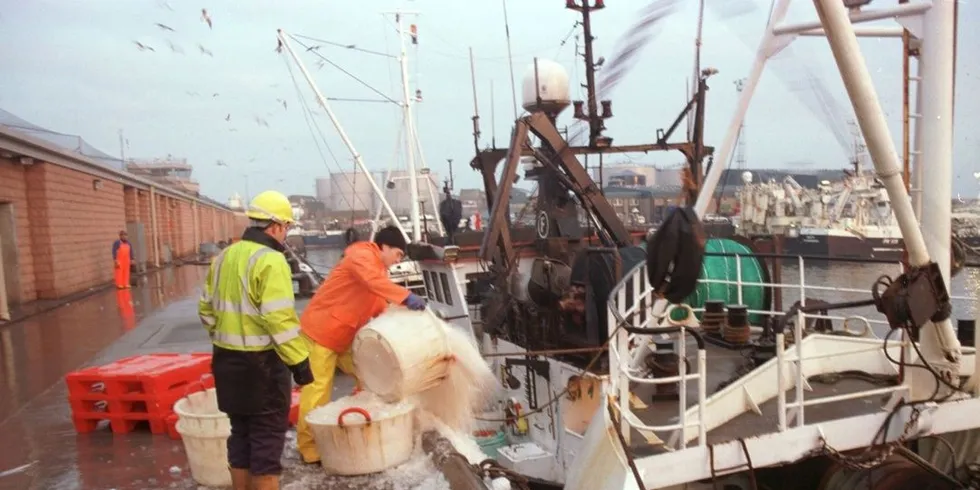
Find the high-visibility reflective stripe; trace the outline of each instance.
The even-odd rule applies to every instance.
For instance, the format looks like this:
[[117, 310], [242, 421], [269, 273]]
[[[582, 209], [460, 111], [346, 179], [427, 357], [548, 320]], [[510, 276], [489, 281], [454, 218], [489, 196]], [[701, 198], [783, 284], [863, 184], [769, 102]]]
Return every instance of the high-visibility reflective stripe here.
[[[242, 283], [243, 303], [250, 303], [249, 290], [249, 279], [251, 276], [251, 272], [258, 260], [266, 254], [275, 251], [267, 247], [262, 247], [251, 256], [247, 265], [245, 273], [241, 279]], [[252, 306], [252, 309], [258, 314], [258, 309]]]
[[[252, 271], [260, 258], [265, 255], [276, 251], [267, 247], [261, 247], [250, 256], [245, 272], [241, 279], [241, 297], [239, 302], [219, 297], [218, 287], [221, 283], [221, 268], [224, 251], [219, 255], [212, 279], [212, 291], [210, 302], [215, 313], [224, 313], [229, 314], [259, 316], [295, 306], [294, 298], [283, 298], [264, 303], [257, 307], [253, 302], [249, 293], [250, 287], [249, 281]], [[241, 333], [213, 332], [212, 340], [218, 343], [240, 348], [261, 348], [286, 343], [298, 337], [300, 333], [298, 326], [286, 331], [273, 334], [245, 335]], [[239, 319], [244, 322], [244, 317]]]
[[272, 335], [245, 335], [231, 334], [223, 332], [214, 332], [211, 340], [232, 346], [245, 348], [250, 347], [257, 348], [266, 347], [272, 344], [280, 345], [290, 341], [298, 337], [301, 330], [297, 327], [292, 329]]
[[218, 256], [217, 263], [212, 279], [212, 296], [211, 300], [212, 306], [215, 311], [253, 315], [261, 315], [262, 313], [251, 301], [249, 294], [249, 279], [252, 270], [257, 261], [262, 256], [275, 250], [267, 247], [262, 247], [255, 252], [250, 258], [245, 273], [241, 279], [242, 289], [242, 300], [239, 304], [218, 297], [217, 290], [220, 283], [220, 275], [223, 256], [226, 249]]
[[254, 307], [247, 298], [239, 304], [230, 300], [218, 299], [217, 298], [212, 301], [212, 305], [215, 311], [227, 313], [234, 313], [251, 315], [255, 316], [260, 315], [260, 311]]
[[290, 298], [282, 298], [284, 299], [275, 300], [267, 302], [263, 302], [260, 309], [260, 314], [265, 315], [282, 309], [291, 308], [295, 306], [294, 300]]
[[206, 297], [206, 301], [212, 303], [212, 307], [214, 307], [213, 301], [217, 294], [217, 287], [219, 282], [221, 268], [225, 254], [230, 249], [226, 248], [219, 253], [214, 262], [214, 269], [212, 275], [212, 279], [210, 287], [210, 294], [206, 289], [202, 297]]
[[281, 345], [295, 339], [299, 337], [300, 333], [300, 328], [297, 326], [288, 330], [271, 335], [273, 342], [278, 345]]
[[216, 325], [216, 320], [217, 319], [212, 316], [208, 315], [202, 315], [199, 315], [199, 317], [204, 324], [208, 326], [212, 326], [212, 327]]

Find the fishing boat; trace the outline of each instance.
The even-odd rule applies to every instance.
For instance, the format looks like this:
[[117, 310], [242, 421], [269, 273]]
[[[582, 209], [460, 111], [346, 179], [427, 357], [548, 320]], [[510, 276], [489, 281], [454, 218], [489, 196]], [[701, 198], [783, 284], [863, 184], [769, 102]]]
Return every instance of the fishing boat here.
[[[628, 267], [626, 253], [636, 241], [614, 214], [575, 156], [624, 151], [603, 134], [600, 105], [594, 90], [592, 50], [586, 48], [589, 99], [574, 109], [589, 125], [589, 144], [573, 146], [555, 129], [555, 116], [568, 105], [567, 77], [557, 65], [538, 59], [523, 81], [526, 116], [516, 120], [509, 149], [480, 150], [471, 165], [482, 172], [492, 213], [478, 253], [484, 264], [463, 260], [460, 247], [417, 244], [411, 254], [421, 265], [430, 304], [457, 327], [472, 330], [507, 391], [490, 410], [507, 430], [510, 443], [497, 449], [499, 464], [537, 483], [570, 489], [762, 488], [877, 489], [965, 488], [976, 485], [980, 365], [975, 362], [974, 338], [958, 335], [951, 324], [949, 244], [954, 16], [953, 2], [914, 2], [872, 9], [867, 2], [815, 1], [820, 20], [794, 24], [783, 22], [791, 0], [777, 0], [717, 160], [726, 162], [768, 59], [800, 35], [827, 36], [876, 170], [889, 199], [909, 257], [903, 272], [896, 264], [880, 265], [883, 278], [869, 290], [842, 283], [814, 284], [807, 277], [804, 257], [790, 257], [799, 264], [799, 279], [788, 285], [770, 277], [761, 255], [736, 240], [710, 240], [700, 249], [697, 216], [703, 216], [724, 166], [701, 173], [700, 160], [712, 152], [699, 141], [671, 145], [659, 140], [659, 149], [696, 149], [689, 161], [695, 186], [689, 209], [676, 211], [650, 239], [644, 260]], [[919, 74], [906, 79], [921, 86], [914, 131], [922, 146], [912, 150], [920, 193], [910, 200], [900, 163], [857, 42], [857, 36], [902, 37], [905, 53], [919, 56]], [[510, 229], [503, 211], [521, 156], [534, 156], [552, 178], [539, 180], [540, 202], [549, 203], [547, 184], [576, 199], [573, 207], [557, 198], [540, 209], [536, 229]], [[554, 305], [573, 286], [585, 293], [585, 310], [568, 315]], [[589, 40], [590, 14], [604, 7], [602, 1], [570, 2], [568, 8], [582, 12], [584, 37]], [[848, 292], [855, 300], [835, 305], [807, 299], [827, 288]], [[780, 291], [800, 297], [798, 304], [784, 311], [773, 304]], [[862, 22], [899, 17], [900, 28], [863, 27]], [[873, 305], [876, 315], [849, 314], [848, 309]], [[691, 103], [703, 115], [704, 92], [699, 90]], [[604, 275], [617, 279], [605, 292], [598, 279]], [[582, 215], [594, 234], [575, 228]], [[711, 72], [699, 71], [698, 84], [704, 87]], [[506, 163], [498, 180], [493, 172], [501, 159]], [[528, 133], [538, 136], [538, 146], [528, 144]], [[929, 161], [929, 173], [922, 173], [920, 161]], [[597, 268], [581, 275], [581, 263]]]
[[[751, 242], [722, 238], [700, 242], [701, 222], [724, 167], [702, 165], [715, 151], [703, 143], [702, 129], [707, 81], [714, 72], [696, 65], [694, 95], [683, 112], [652, 144], [614, 145], [601, 123], [612, 114], [611, 103], [599, 99], [590, 41], [585, 44], [588, 100], [570, 101], [567, 74], [559, 64], [537, 59], [523, 80], [525, 116], [516, 120], [509, 147], [481, 149], [478, 115], [474, 117], [475, 168], [483, 176], [490, 214], [484, 232], [465, 232], [411, 245], [409, 252], [432, 308], [455, 326], [472, 332], [506, 390], [480, 419], [505, 429], [508, 443], [496, 448], [498, 464], [538, 486], [572, 489], [777, 488], [826, 489], [875, 488], [884, 489], [963, 488], [976, 483], [980, 365], [975, 362], [974, 340], [951, 326], [949, 242], [951, 164], [953, 3], [911, 3], [872, 9], [867, 2], [816, 1], [821, 20], [788, 25], [784, 20], [791, 0], [777, 0], [716, 161], [726, 162], [768, 59], [800, 35], [828, 37], [878, 176], [892, 205], [908, 256], [904, 272], [894, 263], [881, 265], [884, 277], [871, 290], [841, 283], [815, 284], [806, 276], [806, 257], [756, 253]], [[581, 155], [668, 150], [684, 153], [689, 167], [688, 208], [676, 209], [653, 235], [625, 227], [578, 160]], [[903, 37], [904, 53], [920, 56], [919, 75], [905, 77], [931, 96], [918, 98], [916, 126], [904, 135], [923, 144], [903, 153], [915, 156], [915, 172], [905, 171], [922, 191], [909, 200], [901, 168], [856, 39], [860, 36]], [[538, 196], [533, 227], [511, 226], [506, 207], [522, 156], [537, 159]], [[556, 117], [570, 104], [588, 129], [588, 143], [574, 146], [555, 128]], [[591, 40], [590, 16], [606, 6], [600, 0], [569, 1], [566, 7], [581, 13], [584, 39]], [[792, 259], [798, 263], [799, 278], [784, 284], [765, 259]], [[669, 2], [655, 2], [640, 13], [638, 26], [665, 19]], [[855, 300], [833, 305], [811, 299], [828, 288], [849, 293]], [[887, 18], [902, 18], [903, 28], [866, 28], [860, 23]], [[687, 142], [670, 143], [674, 129], [691, 114]], [[605, 88], [614, 83], [617, 72], [612, 61], [603, 68]], [[784, 292], [800, 300], [787, 310], [779, 304]], [[872, 305], [879, 314], [852, 314], [847, 309]], [[920, 161], [929, 161], [930, 173], [922, 173]]]

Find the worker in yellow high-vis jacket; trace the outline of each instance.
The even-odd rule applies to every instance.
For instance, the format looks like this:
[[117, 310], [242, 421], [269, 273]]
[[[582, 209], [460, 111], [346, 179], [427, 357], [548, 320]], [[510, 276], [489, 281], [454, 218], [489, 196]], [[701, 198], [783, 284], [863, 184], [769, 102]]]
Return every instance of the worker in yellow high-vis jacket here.
[[306, 342], [300, 335], [299, 322], [295, 309], [291, 269], [283, 253], [286, 234], [293, 221], [292, 208], [287, 198], [279, 192], [267, 191], [254, 197], [246, 213], [251, 222], [239, 241], [225, 249], [212, 261], [199, 303], [199, 315], [213, 342], [212, 366], [219, 409], [229, 415], [232, 432], [227, 443], [229, 463], [234, 490], [273, 490], [279, 488], [280, 462], [285, 442], [291, 398], [292, 378], [299, 386], [313, 382]]

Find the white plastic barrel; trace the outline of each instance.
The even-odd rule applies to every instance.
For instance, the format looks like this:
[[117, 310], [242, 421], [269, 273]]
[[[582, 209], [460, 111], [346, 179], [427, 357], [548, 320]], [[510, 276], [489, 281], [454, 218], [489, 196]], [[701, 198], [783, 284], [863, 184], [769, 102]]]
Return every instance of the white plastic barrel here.
[[215, 389], [211, 388], [204, 391], [193, 393], [175, 403], [174, 410], [178, 417], [176, 429], [181, 436], [189, 464], [192, 477], [198, 484], [213, 487], [226, 487], [231, 485], [231, 477], [228, 469], [227, 448], [227, 440], [231, 432], [230, 421], [227, 415], [218, 409]]
[[324, 470], [330, 474], [353, 476], [380, 472], [399, 465], [409, 460], [415, 448], [415, 432], [416, 406], [408, 401], [391, 404], [386, 403], [372, 393], [361, 392], [356, 395], [345, 397], [311, 411], [306, 418], [314, 437]]
[[428, 310], [419, 312], [401, 308], [392, 308], [374, 319], [358, 332], [351, 347], [355, 374], [365, 389], [374, 393], [387, 402], [394, 402], [432, 388], [446, 378], [452, 358], [445, 331], [446, 323]]

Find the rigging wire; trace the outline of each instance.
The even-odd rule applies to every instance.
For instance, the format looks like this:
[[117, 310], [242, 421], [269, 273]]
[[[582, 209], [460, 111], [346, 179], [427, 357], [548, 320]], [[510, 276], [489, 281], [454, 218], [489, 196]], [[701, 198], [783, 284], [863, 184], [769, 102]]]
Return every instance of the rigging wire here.
[[[385, 53], [362, 48], [359, 48], [352, 44], [346, 44], [298, 34], [294, 34], [291, 36], [302, 38], [311, 41], [328, 45], [379, 56], [390, 58], [396, 58], [395, 56]], [[317, 51], [317, 46], [307, 48], [307, 51], [312, 52]]]
[[[560, 43], [554, 56], [556, 60], [565, 46], [567, 42], [575, 33], [576, 29], [581, 23], [580, 21], [576, 21], [564, 37]], [[577, 40], [576, 42], [576, 51], [577, 49]]]
[[[468, 50], [460, 47], [460, 43], [451, 41], [439, 34], [438, 30], [431, 25], [426, 24], [427, 39], [435, 39], [451, 51], [462, 50], [458, 53], [454, 52], [441, 51], [427, 46], [427, 52], [440, 56], [448, 58], [464, 60], [469, 60], [469, 55]], [[507, 55], [493, 56], [474, 56], [474, 60], [478, 61], [497, 62], [507, 62], [509, 58], [521, 58], [532, 57], [553, 50], [556, 46], [553, 44], [548, 44], [517, 53], [512, 56]]]
[[363, 85], [391, 103], [399, 104], [397, 101], [386, 95], [369, 84], [341, 67], [315, 50], [310, 50], [308, 46], [301, 41], [297, 39], [295, 35], [290, 34], [289, 36], [298, 44], [314, 54], [319, 58]]
[[[294, 85], [294, 87], [297, 91], [297, 95], [302, 107], [306, 108], [303, 102], [303, 95], [296, 81], [289, 63], [288, 59], [281, 57], [286, 66]], [[328, 164], [325, 156], [318, 140], [314, 136], [314, 142], [318, 152], [325, 166], [329, 165]], [[301, 112], [304, 114], [304, 119], [311, 133], [313, 137], [313, 129], [309, 119], [310, 115], [305, 110]]]
[[330, 101], [351, 102], [376, 103], [382, 103], [388, 104], [392, 103], [388, 100], [375, 99], [353, 98], [326, 97], [326, 100]]
[[[419, 45], [417, 41], [414, 45], [414, 63], [415, 75], [414, 82], [416, 91], [415, 92], [416, 98], [413, 105], [415, 109], [412, 113], [413, 114], [412, 123], [413, 125], [412, 132], [416, 141], [416, 147], [420, 157], [424, 162], [424, 158], [421, 158], [421, 148], [417, 131], [419, 116], [419, 110], [422, 99], [420, 66], [421, 66], [419, 50]], [[410, 101], [406, 101], [406, 103], [413, 103]]]
[[[316, 120], [312, 110], [308, 102], [304, 96], [290, 64], [284, 56], [283, 60], [286, 64], [289, 75], [297, 92], [297, 96], [303, 109], [304, 118], [313, 138], [325, 167], [330, 170], [329, 163], [319, 146], [317, 135], [324, 146], [334, 163], [340, 174], [344, 174], [338, 159], [326, 139]], [[352, 198], [359, 204], [366, 207], [357, 194], [356, 189], [351, 185]], [[350, 209], [354, 210], [354, 203], [350, 202], [341, 192], [341, 198]]]
[[[404, 129], [404, 116], [402, 119], [403, 123], [399, 125], [398, 133], [395, 139], [395, 147], [393, 151], [393, 156], [390, 164], [386, 170], [385, 179], [385, 183], [391, 181], [394, 168], [399, 166], [400, 158], [400, 150], [402, 146], [402, 137]], [[385, 196], [378, 196], [377, 201], [379, 204], [374, 216], [373, 223], [380, 221], [383, 208], [380, 202]], [[369, 239], [373, 241], [376, 231], [376, 227], [372, 225], [372, 232]]]

